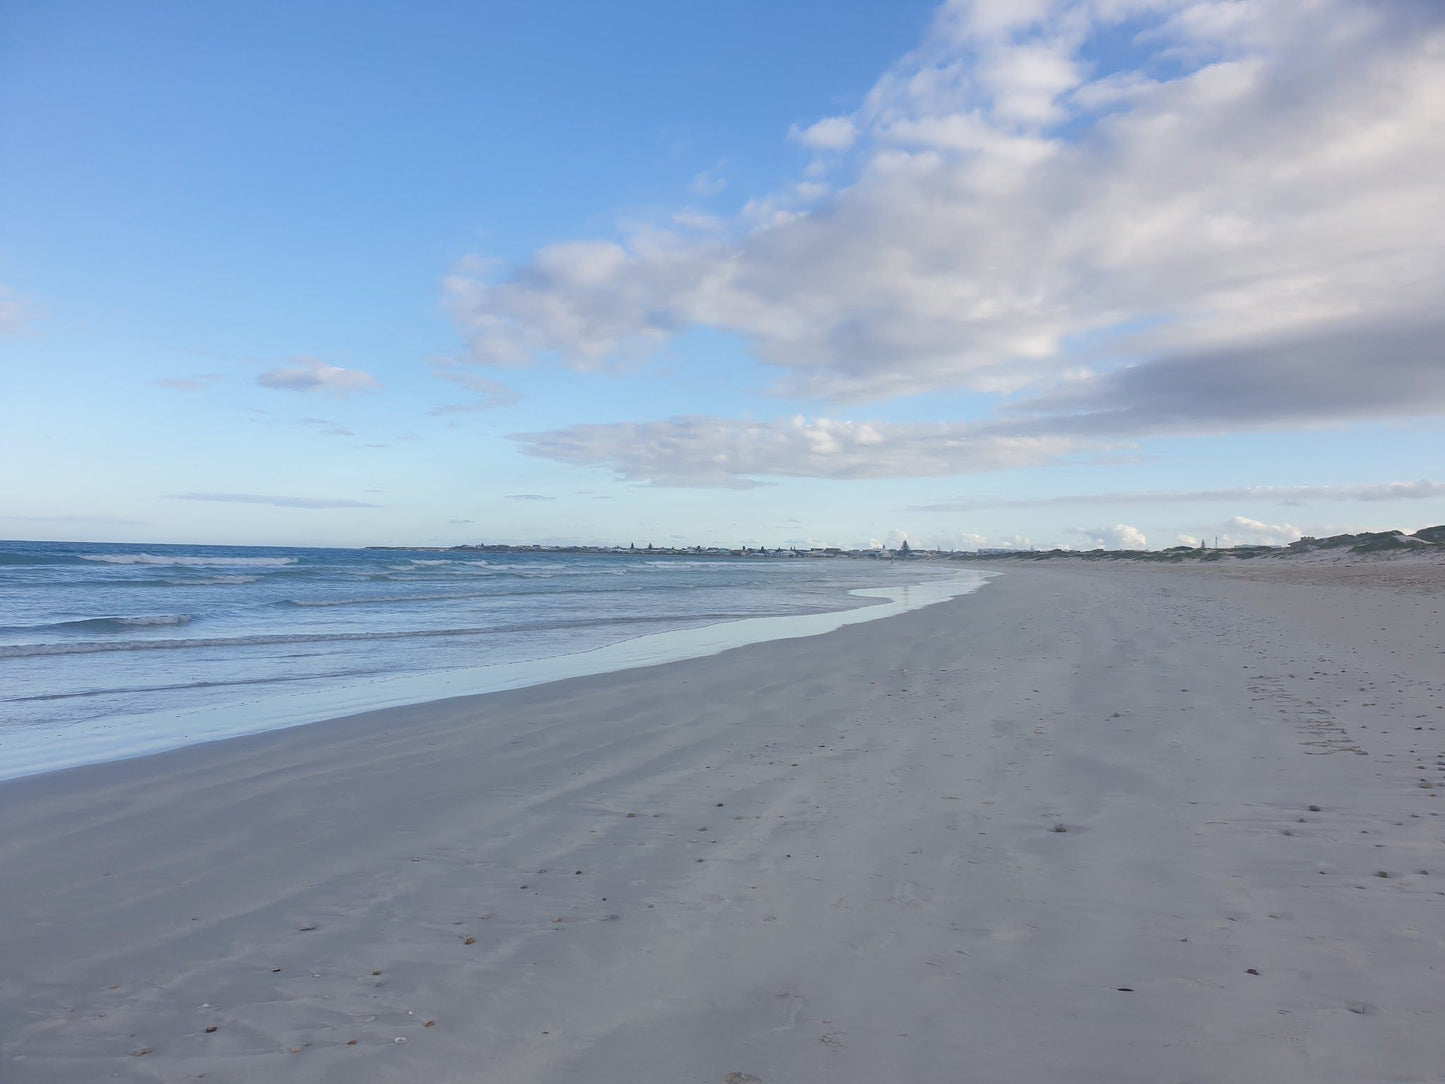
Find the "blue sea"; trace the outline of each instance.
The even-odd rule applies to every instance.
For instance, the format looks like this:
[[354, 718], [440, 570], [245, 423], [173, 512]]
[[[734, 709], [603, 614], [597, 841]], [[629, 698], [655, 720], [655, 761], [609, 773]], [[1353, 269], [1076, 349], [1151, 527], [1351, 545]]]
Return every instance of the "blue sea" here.
[[0, 541], [0, 779], [377, 708], [713, 652], [736, 644], [819, 631], [962, 593], [980, 583], [976, 575], [925, 563], [858, 559], [689, 557], [590, 553], [311, 549]]

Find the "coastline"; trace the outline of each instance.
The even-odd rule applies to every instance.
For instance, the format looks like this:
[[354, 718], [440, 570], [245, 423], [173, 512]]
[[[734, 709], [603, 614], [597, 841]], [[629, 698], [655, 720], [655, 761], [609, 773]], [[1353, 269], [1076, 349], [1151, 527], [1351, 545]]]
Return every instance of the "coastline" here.
[[180, 712], [152, 712], [55, 727], [21, 727], [6, 734], [0, 749], [0, 781], [87, 765], [156, 754], [178, 748], [315, 723], [386, 708], [414, 706], [436, 700], [523, 688], [578, 677], [707, 656], [748, 644], [818, 635], [848, 625], [882, 619], [976, 591], [998, 573], [955, 569], [949, 578], [849, 590], [845, 598], [884, 599], [820, 613], [746, 618], [704, 624], [626, 638], [598, 647], [518, 662], [395, 675], [361, 681], [337, 681], [323, 689], [304, 692], [278, 692]]
[[1438, 789], [1445, 789], [1439, 573], [1402, 588], [1355, 575], [1312, 582], [1214, 575], [1215, 569], [1011, 566], [983, 592], [878, 621], [683, 661], [405, 707], [0, 784], [0, 914], [0, 1078], [22, 1082], [102, 1079], [628, 1081], [869, 1082], [879, 1080], [1436, 1080], [1445, 1045], [1437, 1020], [1444, 872]]

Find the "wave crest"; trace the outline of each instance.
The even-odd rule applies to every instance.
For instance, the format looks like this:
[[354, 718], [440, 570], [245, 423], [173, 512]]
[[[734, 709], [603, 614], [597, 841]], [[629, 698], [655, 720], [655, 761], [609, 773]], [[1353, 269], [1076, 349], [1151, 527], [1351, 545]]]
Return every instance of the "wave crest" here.
[[245, 557], [211, 556], [166, 556], [141, 553], [137, 554], [81, 554], [81, 560], [118, 565], [148, 565], [205, 567], [220, 566], [268, 567], [281, 567], [297, 564], [298, 557]]

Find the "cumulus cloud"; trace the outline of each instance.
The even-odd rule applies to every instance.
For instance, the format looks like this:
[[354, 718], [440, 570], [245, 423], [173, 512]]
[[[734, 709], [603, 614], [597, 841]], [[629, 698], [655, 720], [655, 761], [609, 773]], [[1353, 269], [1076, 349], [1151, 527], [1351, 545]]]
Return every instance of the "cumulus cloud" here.
[[[477, 364], [564, 364], [590, 370], [653, 354], [692, 327], [730, 332], [778, 374], [777, 391], [814, 400], [864, 402], [962, 387], [1022, 397], [994, 420], [994, 437], [1109, 439], [1310, 425], [1445, 412], [1438, 297], [1445, 296], [1445, 131], [1437, 120], [1445, 84], [1445, 7], [1422, 3], [1218, 3], [1213, 0], [977, 0], [945, 4], [921, 44], [882, 75], [855, 112], [794, 127], [792, 139], [818, 150], [854, 149], [852, 174], [825, 188], [790, 183], [752, 200], [726, 229], [651, 228], [620, 239], [574, 240], [546, 247], [518, 267], [466, 264], [449, 277], [445, 290]], [[1132, 62], [1120, 70], [1097, 65], [1126, 34]]]
[[[911, 544], [920, 548], [947, 552], [960, 551], [1033, 549], [1033, 543], [1029, 537], [1015, 533], [1006, 535], [987, 535], [974, 532], [935, 532], [916, 541], [910, 538]], [[869, 545], [881, 546], [876, 540], [871, 540]]]
[[1103, 450], [1104, 444], [1063, 437], [997, 434], [963, 423], [888, 424], [818, 418], [810, 420], [800, 415], [785, 420], [759, 421], [688, 415], [655, 422], [577, 425], [557, 431], [513, 434], [526, 453], [575, 465], [608, 467], [625, 479], [672, 485], [752, 488], [764, 477], [817, 477], [843, 479], [951, 475], [1049, 464], [1079, 453]]
[[1257, 544], [1262, 545], [1283, 546], [1299, 539], [1304, 534], [1299, 528], [1289, 523], [1272, 524], [1241, 516], [1234, 516], [1229, 520], [1221, 537], [1221, 544], [1226, 545]]
[[169, 499], [209, 502], [267, 505], [284, 508], [311, 509], [374, 508], [381, 506], [375, 504], [345, 499], [320, 498], [250, 494], [200, 493], [170, 494]]
[[1424, 480], [1416, 482], [1295, 486], [1254, 486], [1196, 490], [1122, 491], [1026, 498], [969, 498], [916, 506], [917, 511], [954, 512], [999, 508], [1028, 508], [1070, 505], [1099, 505], [1185, 503], [1249, 500], [1285, 504], [1302, 504], [1321, 501], [1351, 501], [1370, 502], [1423, 499], [1445, 497], [1445, 483]]
[[1091, 528], [1074, 528], [1073, 532], [1084, 540], [1080, 548], [1088, 549], [1139, 550], [1147, 549], [1147, 538], [1139, 529], [1129, 525], [1120, 523], [1111, 527]]
[[344, 397], [360, 391], [372, 390], [381, 386], [371, 374], [359, 369], [349, 369], [331, 365], [317, 358], [297, 358], [292, 365], [269, 369], [258, 376], [257, 383], [269, 388], [310, 393], [321, 393]]
[[822, 119], [808, 126], [793, 125], [789, 131], [789, 138], [810, 149], [825, 151], [840, 151], [849, 149], [858, 138], [859, 132], [853, 119], [846, 116], [834, 116]]

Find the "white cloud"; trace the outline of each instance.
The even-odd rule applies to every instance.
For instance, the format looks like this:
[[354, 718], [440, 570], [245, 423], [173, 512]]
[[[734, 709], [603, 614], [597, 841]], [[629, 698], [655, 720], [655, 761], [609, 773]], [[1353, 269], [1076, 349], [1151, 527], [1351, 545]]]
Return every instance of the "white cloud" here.
[[935, 17], [935, 36], [948, 42], [960, 42], [972, 38], [987, 38], [1030, 27], [1045, 17], [1057, 5], [1051, 0], [946, 0]]
[[797, 416], [773, 421], [740, 420], [703, 416], [686, 416], [651, 422], [579, 425], [555, 431], [512, 435], [527, 453], [575, 465], [608, 467], [624, 478], [659, 484], [751, 488], [767, 477], [877, 478], [960, 474], [1049, 464], [1076, 453], [1101, 450], [1101, 444], [1068, 438], [996, 435], [962, 423], [887, 424]]
[[334, 366], [316, 358], [297, 358], [292, 365], [268, 369], [257, 378], [257, 383], [273, 389], [322, 393], [344, 397], [359, 391], [371, 390], [380, 386], [374, 377], [365, 371]]
[[1140, 550], [1147, 549], [1147, 538], [1139, 529], [1119, 522], [1111, 527], [1091, 528], [1074, 528], [1073, 533], [1082, 537], [1081, 549]]
[[[445, 288], [477, 362], [499, 366], [560, 362], [585, 370], [651, 355], [693, 326], [732, 333], [779, 373], [779, 391], [825, 401], [872, 401], [962, 387], [1028, 396], [991, 422], [989, 438], [1089, 440], [1324, 424], [1445, 411], [1439, 298], [1445, 295], [1445, 129], [1445, 7], [1420, 3], [1216, 3], [1211, 0], [1064, 0], [1030, 3], [947, 3], [925, 41], [881, 76], [856, 112], [793, 129], [792, 138], [820, 150], [857, 146], [857, 173], [838, 189], [803, 198], [793, 183], [751, 200], [727, 230], [649, 230], [627, 238], [553, 244], [511, 271], [458, 269]], [[1123, 71], [1090, 71], [1094, 47], [1123, 33], [1142, 56]], [[664, 449], [598, 454], [632, 477], [648, 459], [665, 467]], [[596, 428], [538, 443], [567, 457], [602, 440]], [[636, 435], [673, 439], [667, 422]], [[730, 433], [748, 432], [750, 422], [719, 423]], [[812, 465], [832, 478], [831, 460], [818, 456]]]
[[789, 138], [812, 150], [829, 151], [841, 151], [849, 149], [857, 140], [860, 131], [851, 117], [835, 116], [822, 119], [806, 127], [794, 124], [789, 130]]
[[1221, 545], [1232, 545], [1251, 544], [1283, 546], [1299, 539], [1304, 533], [1297, 527], [1289, 523], [1271, 524], [1242, 516], [1233, 516], [1225, 526], [1225, 532], [1221, 534]]
[[1033, 549], [1033, 541], [1027, 536], [1018, 534], [1000, 535], [987, 535], [974, 532], [934, 532], [910, 543], [920, 548], [941, 551], [973, 551], [989, 549]]
[[720, 174], [726, 163], [720, 161], [717, 166], [710, 170], [702, 171], [694, 175], [688, 186], [689, 191], [700, 197], [706, 198], [718, 195], [727, 188], [728, 181]]
[[1065, 41], [1041, 43], [1031, 41], [1000, 46], [988, 51], [977, 71], [979, 83], [991, 98], [990, 114], [996, 120], [1024, 125], [1044, 125], [1065, 119], [1067, 114], [1057, 100], [1065, 93], [1081, 85], [1085, 70], [1072, 56], [1074, 43]]
[[718, 216], [691, 210], [676, 211], [671, 217], [671, 221], [676, 225], [685, 229], [714, 233], [723, 231], [726, 227], [726, 222]]

